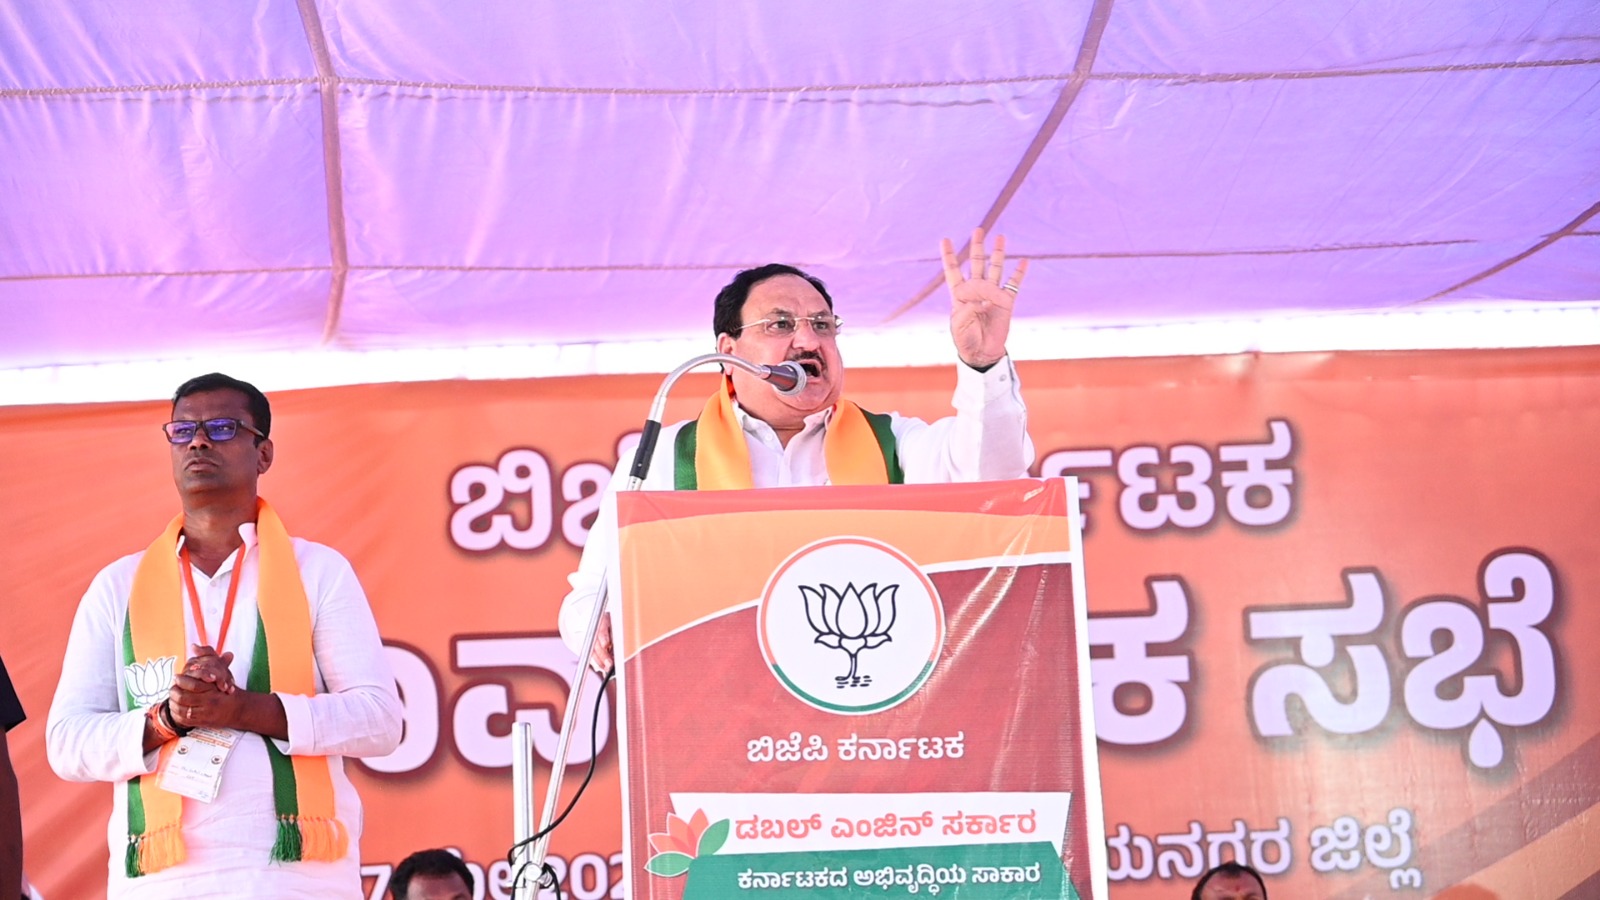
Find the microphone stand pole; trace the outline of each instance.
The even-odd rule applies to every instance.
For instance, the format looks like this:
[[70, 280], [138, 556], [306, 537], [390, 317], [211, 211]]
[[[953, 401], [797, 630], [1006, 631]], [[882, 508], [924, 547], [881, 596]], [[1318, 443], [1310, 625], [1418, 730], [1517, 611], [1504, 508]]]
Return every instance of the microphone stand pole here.
[[[567, 762], [571, 737], [575, 725], [590, 655], [609, 602], [609, 560], [601, 575], [594, 608], [586, 630], [574, 677], [571, 682], [561, 730], [554, 756], [543, 809], [536, 830], [528, 833], [526, 824], [532, 820], [533, 788], [531, 777], [518, 777], [514, 759], [514, 848], [513, 871], [516, 875], [514, 894], [515, 900], [534, 900], [548, 849], [551, 827], [559, 800], [559, 792]], [[669, 390], [681, 376], [698, 367], [714, 363], [730, 365], [764, 378], [772, 374], [772, 368], [727, 354], [715, 353], [694, 357], [671, 371], [664, 379], [654, 398], [631, 464], [629, 477], [623, 491], [639, 491], [647, 474], [661, 428], [661, 417]], [[531, 762], [531, 726], [525, 735], [521, 727], [514, 730], [514, 750], [518, 757], [527, 756]], [[804, 385], [803, 371], [791, 392], [798, 392]], [[531, 882], [521, 876], [530, 871], [536, 875]], [[598, 753], [598, 748], [591, 747], [591, 753]]]

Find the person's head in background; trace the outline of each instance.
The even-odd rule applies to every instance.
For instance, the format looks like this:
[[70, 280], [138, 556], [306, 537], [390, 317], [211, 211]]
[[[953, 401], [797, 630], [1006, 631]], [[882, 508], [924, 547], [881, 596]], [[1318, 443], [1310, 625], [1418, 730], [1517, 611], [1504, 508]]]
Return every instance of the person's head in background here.
[[1267, 893], [1264, 881], [1255, 869], [1229, 860], [1213, 868], [1201, 876], [1194, 888], [1191, 900], [1267, 900]]
[[474, 876], [465, 863], [455, 854], [443, 849], [428, 849], [413, 853], [396, 866], [389, 884], [390, 896], [395, 900], [473, 900]]

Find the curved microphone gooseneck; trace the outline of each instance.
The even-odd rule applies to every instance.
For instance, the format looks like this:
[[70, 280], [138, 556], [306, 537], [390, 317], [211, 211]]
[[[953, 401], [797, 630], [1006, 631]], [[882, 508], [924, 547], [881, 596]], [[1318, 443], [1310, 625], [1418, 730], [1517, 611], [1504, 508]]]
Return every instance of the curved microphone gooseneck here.
[[[523, 778], [514, 777], [514, 834], [513, 854], [523, 854], [515, 872], [542, 872], [569, 751], [590, 654], [609, 601], [608, 566], [602, 570], [594, 608], [584, 638], [576, 672], [570, 683], [568, 700], [546, 790], [545, 805], [536, 829], [531, 829], [533, 796], [531, 771]], [[728, 354], [716, 353], [696, 356], [668, 373], [658, 390], [644, 424], [624, 491], [639, 491], [646, 477], [661, 428], [661, 419], [667, 395], [677, 380], [689, 371], [707, 364], [727, 364], [763, 379], [782, 395], [793, 396], [803, 391], [808, 377], [803, 367], [790, 360], [771, 367]], [[517, 898], [532, 898], [538, 886], [517, 878], [512, 890]], [[514, 776], [517, 763], [531, 764], [531, 747], [518, 749], [518, 759], [514, 759]]]
[[647, 473], [661, 427], [661, 418], [667, 396], [671, 388], [682, 375], [700, 366], [715, 363], [731, 365], [765, 380], [780, 394], [787, 396], [797, 395], [805, 388], [807, 377], [804, 369], [796, 362], [788, 361], [772, 366], [758, 364], [730, 354], [715, 353], [698, 356], [682, 364], [667, 375], [657, 393], [651, 406], [636, 449], [626, 490], [639, 490]]

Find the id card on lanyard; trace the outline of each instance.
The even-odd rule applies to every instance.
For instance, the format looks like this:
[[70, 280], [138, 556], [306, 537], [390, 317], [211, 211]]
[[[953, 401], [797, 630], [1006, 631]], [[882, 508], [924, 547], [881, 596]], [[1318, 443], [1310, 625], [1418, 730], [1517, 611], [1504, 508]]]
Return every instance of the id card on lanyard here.
[[[223, 764], [241, 735], [238, 730], [200, 727], [179, 738], [178, 743], [159, 776], [159, 784], [165, 790], [207, 803], [214, 799], [220, 787]], [[180, 560], [197, 634], [202, 645], [209, 645], [209, 639], [186, 546], [180, 552]], [[215, 650], [220, 657], [226, 641], [244, 565], [244, 548], [241, 548], [232, 573]]]

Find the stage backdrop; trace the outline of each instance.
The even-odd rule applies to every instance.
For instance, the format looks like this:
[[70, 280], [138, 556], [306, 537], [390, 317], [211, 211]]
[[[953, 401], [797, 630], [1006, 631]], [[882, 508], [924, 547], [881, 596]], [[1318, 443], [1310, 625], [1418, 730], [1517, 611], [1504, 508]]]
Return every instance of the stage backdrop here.
[[[1600, 632], [1600, 484], [1591, 467], [1600, 438], [1600, 349], [1297, 355], [1040, 363], [1020, 367], [1041, 472], [1081, 478], [1092, 660], [1112, 897], [1128, 900], [1180, 897], [1195, 874], [1216, 859], [1235, 855], [1266, 871], [1274, 896], [1317, 898], [1456, 896], [1528, 899], [1600, 896], [1600, 664], [1590, 646]], [[609, 469], [658, 386], [655, 376], [517, 382], [384, 385], [285, 393], [275, 397], [277, 459], [263, 486], [294, 534], [331, 544], [351, 558], [371, 598], [406, 701], [406, 738], [393, 756], [351, 765], [368, 810], [362, 849], [374, 893], [397, 860], [418, 847], [454, 846], [486, 874], [484, 897], [505, 897], [510, 829], [510, 720], [535, 722], [539, 753], [550, 755], [573, 661], [555, 635], [555, 613]], [[145, 545], [175, 511], [160, 402], [123, 405], [0, 409], [0, 648], [32, 718], [9, 735], [22, 783], [28, 868], [51, 900], [102, 895], [108, 787], [60, 783], [44, 761], [43, 728], [74, 606], [97, 568]], [[599, 760], [589, 795], [551, 847], [571, 898], [619, 897], [621, 824], [615, 709], [606, 704], [597, 749], [581, 738], [574, 761]], [[848, 392], [868, 408], [934, 417], [947, 411], [953, 371], [852, 371]], [[703, 376], [680, 384], [668, 415], [692, 414], [713, 383]], [[982, 703], [1014, 702], [1001, 684]]]

